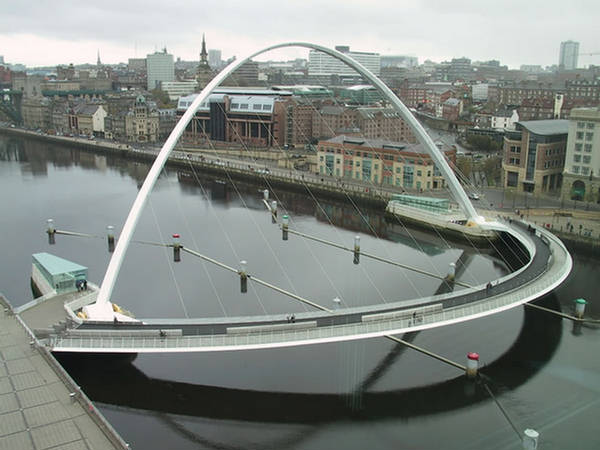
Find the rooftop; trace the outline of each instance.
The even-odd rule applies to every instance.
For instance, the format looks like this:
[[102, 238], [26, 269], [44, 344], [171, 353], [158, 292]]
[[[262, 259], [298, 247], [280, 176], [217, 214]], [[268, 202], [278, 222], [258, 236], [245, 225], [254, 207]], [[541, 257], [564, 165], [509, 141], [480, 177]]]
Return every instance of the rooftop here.
[[[363, 147], [370, 150], [380, 149], [391, 150], [419, 154], [426, 154], [428, 153], [425, 147], [421, 144], [415, 144], [403, 142], [398, 142], [381, 139], [368, 139], [354, 136], [341, 135], [319, 142], [329, 143], [355, 145]], [[441, 144], [436, 144], [444, 153], [453, 150], [449, 146]]]
[[516, 123], [526, 129], [533, 134], [550, 136], [551, 135], [568, 134], [568, 128], [569, 120], [547, 120], [525, 121], [520, 121]]
[[79, 271], [84, 270], [88, 268], [78, 264], [56, 256], [48, 253], [37, 253], [33, 255], [33, 259], [43, 266], [51, 275], [56, 275], [64, 273]]

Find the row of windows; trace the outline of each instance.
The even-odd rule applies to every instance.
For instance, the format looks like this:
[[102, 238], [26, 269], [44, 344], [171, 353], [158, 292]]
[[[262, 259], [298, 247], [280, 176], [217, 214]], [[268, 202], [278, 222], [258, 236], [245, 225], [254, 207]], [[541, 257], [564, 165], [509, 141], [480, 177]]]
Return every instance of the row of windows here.
[[547, 157], [548, 156], [555, 155], [557, 154], [561, 154], [562, 153], [562, 149], [560, 148], [549, 148], [551, 149], [547, 149], [545, 153]]
[[582, 129], [586, 127], [586, 125], [588, 129], [594, 129], [595, 125], [593, 122], [577, 122], [577, 128]]
[[510, 151], [514, 153], [520, 153], [521, 151], [521, 147], [519, 146], [510, 146]]
[[[257, 110], [257, 111], [261, 110], [270, 111], [271, 109], [271, 105], [263, 104], [265, 105], [258, 104], [254, 104], [253, 106], [253, 110]], [[240, 104], [236, 103], [232, 103], [231, 105], [231, 109], [249, 109], [249, 105], [244, 103]]]
[[[585, 140], [589, 141], [592, 140], [593, 140], [593, 133], [591, 132], [586, 132], [585, 135]], [[584, 132], [577, 132], [576, 135], [576, 139], [578, 139], [582, 140], [584, 137]]]
[[581, 155], [575, 154], [573, 157], [574, 162], [582, 162], [583, 160], [583, 163], [588, 164], [591, 162], [591, 156], [589, 155]]
[[544, 164], [544, 169], [554, 168], [557, 167], [561, 167], [563, 163], [562, 160], [552, 160], [550, 161], [546, 161]]
[[592, 144], [586, 144], [584, 145], [580, 143], [576, 143], [575, 146], [575, 151], [577, 152], [581, 152], [583, 147], [586, 150], [584, 151], [590, 153], [592, 150]]
[[580, 173], [583, 175], [589, 175], [590, 171], [590, 168], [588, 167], [573, 166], [572, 168], [572, 172], [575, 174], [579, 174]]
[[520, 165], [520, 159], [518, 158], [510, 158], [509, 161], [510, 164], [515, 165]]

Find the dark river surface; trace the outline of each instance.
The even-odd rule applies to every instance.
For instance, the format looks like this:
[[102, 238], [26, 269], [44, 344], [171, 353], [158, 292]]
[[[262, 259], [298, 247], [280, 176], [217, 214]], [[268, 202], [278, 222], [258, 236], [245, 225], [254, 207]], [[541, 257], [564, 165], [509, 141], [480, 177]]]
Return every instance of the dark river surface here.
[[[63, 364], [133, 449], [520, 449], [519, 437], [480, 383], [469, 382], [458, 370], [381, 338], [361, 341], [257, 351], [138, 356], [133, 362], [95, 357], [61, 358]], [[170, 242], [171, 233], [181, 233], [182, 244], [237, 268], [239, 260], [247, 260], [249, 273], [331, 308], [336, 296], [348, 307], [433, 295], [440, 287], [440, 281], [363, 258], [358, 266], [352, 263], [352, 255], [293, 235], [285, 243], [261, 202], [264, 185], [233, 182], [223, 175], [226, 187], [205, 174], [191, 172], [183, 176], [168, 168], [157, 183], [133, 237], [137, 241]], [[17, 306], [30, 300], [31, 253], [47, 251], [89, 267], [89, 280], [100, 285], [109, 260], [104, 233], [108, 224], [119, 230], [149, 168], [145, 163], [0, 135], [0, 290]], [[600, 359], [598, 355], [599, 331], [593, 326], [574, 327], [571, 322], [534, 309], [520, 307], [488, 318], [407, 335], [403, 338], [463, 364], [468, 351], [480, 352], [486, 381], [520, 432], [529, 427], [541, 433], [539, 449], [600, 449]], [[240, 294], [237, 276], [184, 253], [181, 262], [174, 265], [170, 249], [133, 242], [128, 251], [112, 299], [139, 317], [192, 317], [249, 315], [302, 312], [305, 307], [284, 296], [251, 284], [247, 294]], [[349, 246], [358, 233], [362, 250], [444, 275], [450, 263], [460, 259], [466, 266], [459, 279], [470, 284], [486, 283], [508, 271], [500, 254], [446, 241], [436, 234], [387, 222], [379, 211], [302, 194], [276, 191], [271, 195], [290, 216], [292, 228]], [[538, 303], [571, 313], [575, 298], [587, 298], [589, 316], [600, 317], [598, 301], [600, 261], [574, 255], [574, 271], [561, 287]], [[49, 246], [44, 231], [47, 218], [54, 218], [57, 228], [92, 234], [97, 238], [57, 236], [57, 245]]]

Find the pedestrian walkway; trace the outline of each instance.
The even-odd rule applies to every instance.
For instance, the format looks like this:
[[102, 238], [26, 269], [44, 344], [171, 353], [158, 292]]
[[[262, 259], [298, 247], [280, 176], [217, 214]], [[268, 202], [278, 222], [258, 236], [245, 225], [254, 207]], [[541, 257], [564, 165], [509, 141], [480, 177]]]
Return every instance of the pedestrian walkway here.
[[101, 450], [128, 449], [126, 445], [83, 393], [79, 392], [70, 378], [46, 349], [37, 347], [25, 328], [12, 313], [10, 306], [0, 293], [0, 450], [91, 450]]

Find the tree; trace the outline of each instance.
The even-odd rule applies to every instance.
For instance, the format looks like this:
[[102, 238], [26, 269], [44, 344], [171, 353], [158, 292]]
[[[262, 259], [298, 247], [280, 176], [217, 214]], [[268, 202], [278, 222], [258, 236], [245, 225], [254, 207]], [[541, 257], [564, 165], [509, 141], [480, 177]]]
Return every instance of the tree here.
[[152, 89], [151, 93], [154, 99], [157, 103], [159, 108], [167, 108], [171, 106], [171, 102], [168, 93], [159, 88], [157, 88], [153, 90]]

